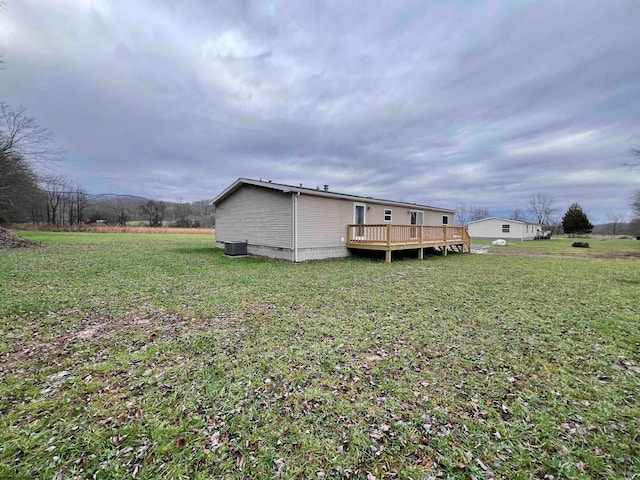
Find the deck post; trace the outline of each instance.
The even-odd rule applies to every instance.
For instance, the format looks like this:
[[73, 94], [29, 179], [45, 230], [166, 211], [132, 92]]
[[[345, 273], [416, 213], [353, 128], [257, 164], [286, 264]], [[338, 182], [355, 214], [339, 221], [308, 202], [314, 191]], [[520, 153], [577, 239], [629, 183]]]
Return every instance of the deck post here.
[[[391, 224], [387, 224], [386, 227], [386, 240], [387, 246], [390, 246], [391, 244]], [[389, 261], [390, 263], [390, 260]]]
[[421, 246], [418, 251], [418, 258], [419, 260], [423, 260], [424, 258], [424, 248]]
[[387, 263], [391, 263], [391, 255], [392, 253], [390, 249], [389, 249], [387, 250], [386, 251], [385, 258], [385, 262]]
[[443, 232], [444, 248], [443, 252], [444, 256], [447, 256], [447, 252], [448, 248], [447, 247], [447, 226], [443, 226]]
[[423, 226], [420, 226], [420, 231], [419, 238], [420, 246], [422, 247], [423, 244], [424, 228]]

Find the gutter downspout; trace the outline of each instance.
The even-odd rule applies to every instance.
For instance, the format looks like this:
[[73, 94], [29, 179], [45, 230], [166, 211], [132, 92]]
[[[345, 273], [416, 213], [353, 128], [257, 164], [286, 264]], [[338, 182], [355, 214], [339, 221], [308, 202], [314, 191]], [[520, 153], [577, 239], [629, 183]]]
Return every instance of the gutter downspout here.
[[298, 204], [297, 200], [300, 195], [300, 192], [296, 192], [292, 195], [293, 203], [293, 244], [294, 262], [298, 262], [298, 223], [297, 219], [298, 215]]

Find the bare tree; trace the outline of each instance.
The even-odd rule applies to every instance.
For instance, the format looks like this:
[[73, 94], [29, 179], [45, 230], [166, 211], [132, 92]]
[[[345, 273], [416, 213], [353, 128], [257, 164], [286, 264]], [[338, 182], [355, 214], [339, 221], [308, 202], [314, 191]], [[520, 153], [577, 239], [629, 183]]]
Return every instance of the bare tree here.
[[485, 218], [490, 217], [490, 212], [486, 207], [474, 206], [469, 206], [463, 203], [457, 205], [455, 219], [456, 217], [456, 223], [461, 226], [467, 226], [471, 222]]
[[31, 198], [30, 213], [31, 221], [35, 224], [45, 224], [47, 220], [47, 214], [48, 206], [47, 197], [46, 193], [42, 190], [38, 188], [38, 193]]
[[[634, 217], [632, 217], [628, 225], [629, 231], [635, 234], [640, 234], [640, 190], [638, 190], [632, 195], [631, 204]], [[629, 150], [628, 155], [634, 159], [632, 162], [623, 164], [634, 170], [640, 169], [640, 145], [634, 147]]]
[[87, 204], [86, 194], [84, 190], [79, 184], [73, 189], [64, 193], [62, 205], [61, 219], [64, 224], [65, 220], [70, 225], [83, 223], [83, 211]]
[[131, 208], [130, 204], [126, 199], [120, 198], [115, 198], [107, 202], [107, 206], [109, 207], [115, 216], [115, 220], [118, 225], [125, 226], [127, 221], [131, 220]]
[[75, 223], [79, 225], [85, 221], [84, 212], [89, 202], [87, 193], [84, 188], [80, 185], [76, 185], [75, 191], [73, 193], [75, 198], [76, 210], [76, 214]]
[[[37, 167], [47, 167], [61, 156], [61, 151], [56, 147], [51, 132], [37, 124], [34, 118], [28, 116], [24, 107], [14, 108], [0, 101], [0, 209], [7, 211], [7, 206], [11, 206], [12, 212], [16, 212], [15, 205], [22, 202], [24, 208], [28, 204], [33, 205], [26, 210], [37, 211], [32, 207], [41, 200], [37, 177]], [[43, 184], [54, 178], [50, 175], [48, 179], [44, 177]], [[62, 203], [62, 197], [54, 202]], [[49, 214], [51, 214], [51, 205], [49, 204]]]
[[63, 221], [63, 215], [58, 216], [58, 212], [61, 207], [70, 187], [70, 181], [62, 175], [51, 174], [49, 175], [45, 175], [42, 180], [43, 188], [47, 196], [47, 222], [52, 225], [55, 225]]
[[557, 212], [557, 208], [554, 207], [554, 200], [553, 196], [539, 192], [535, 192], [529, 199], [529, 211], [537, 223], [541, 225], [549, 224], [550, 217]]
[[634, 159], [631, 163], [627, 163], [624, 165], [631, 167], [632, 169], [639, 168], [640, 166], [640, 146], [636, 146], [636, 147], [631, 148], [628, 154], [630, 156], [634, 158]]
[[515, 209], [514, 209], [509, 218], [512, 220], [519, 221], [527, 221], [527, 215], [526, 213], [523, 209], [517, 208]]
[[25, 160], [21, 157], [16, 155], [6, 155], [0, 151], [0, 223], [6, 222], [25, 221], [30, 218], [31, 204], [34, 198], [39, 196], [40, 191], [37, 184], [37, 179], [36, 175]]
[[181, 202], [174, 205], [174, 222], [176, 227], [185, 228], [191, 227], [192, 225], [191, 216], [192, 218], [192, 204], [188, 203]]
[[490, 217], [490, 213], [488, 209], [485, 207], [470, 207], [469, 212], [469, 222], [479, 220], [489, 217]]
[[149, 226], [157, 226], [161, 225], [164, 218], [166, 208], [166, 204], [164, 202], [160, 201], [151, 200], [141, 207], [142, 214], [149, 218]]
[[609, 213], [607, 216], [607, 220], [609, 224], [610, 231], [612, 235], [619, 235], [622, 224], [625, 222], [625, 215], [613, 213]]
[[52, 133], [38, 124], [34, 118], [27, 115], [24, 107], [13, 108], [4, 102], [0, 102], [0, 152], [10, 156], [20, 156], [33, 165], [47, 166], [60, 158], [62, 152], [55, 144]]
[[192, 210], [194, 218], [194, 226], [200, 226], [210, 228], [215, 225], [215, 207], [211, 205], [211, 200], [200, 200], [198, 201], [192, 202]]
[[465, 226], [469, 223], [468, 216], [468, 208], [466, 204], [461, 203], [456, 205], [455, 214], [455, 223], [460, 226]]
[[633, 211], [636, 216], [640, 218], [640, 189], [633, 194], [631, 206]]

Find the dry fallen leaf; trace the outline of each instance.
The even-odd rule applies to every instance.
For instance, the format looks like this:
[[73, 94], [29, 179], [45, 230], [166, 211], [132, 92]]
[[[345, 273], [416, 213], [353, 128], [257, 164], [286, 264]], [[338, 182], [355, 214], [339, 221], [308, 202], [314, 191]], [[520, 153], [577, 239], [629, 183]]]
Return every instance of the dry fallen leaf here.
[[215, 431], [210, 437], [211, 447], [214, 449], [218, 447], [219, 443], [220, 436], [220, 432], [219, 431]]
[[230, 453], [235, 460], [237, 469], [241, 469], [244, 463], [244, 459], [243, 455], [240, 451], [234, 450]]

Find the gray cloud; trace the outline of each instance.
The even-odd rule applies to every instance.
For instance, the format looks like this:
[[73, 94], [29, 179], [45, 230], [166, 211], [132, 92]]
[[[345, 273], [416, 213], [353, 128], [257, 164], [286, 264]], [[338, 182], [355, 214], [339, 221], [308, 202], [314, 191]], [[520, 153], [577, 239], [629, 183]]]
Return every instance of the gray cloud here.
[[488, 206], [495, 214], [526, 206], [528, 197], [537, 190], [553, 194], [562, 209], [576, 200], [603, 220], [606, 212], [626, 210], [630, 193], [639, 186], [638, 175], [622, 167], [629, 147], [640, 143], [640, 63], [638, 59], [640, 5], [632, 0], [613, 2], [395, 2], [201, 2], [58, 1], [11, 1], [0, 15], [0, 42], [7, 65], [0, 75], [0, 99], [23, 105], [55, 134], [68, 155], [63, 166], [67, 174], [92, 190], [134, 193], [169, 200], [211, 198], [240, 175], [311, 186], [329, 183], [336, 190], [451, 207], [460, 202]]

